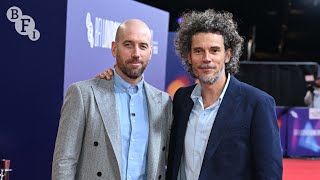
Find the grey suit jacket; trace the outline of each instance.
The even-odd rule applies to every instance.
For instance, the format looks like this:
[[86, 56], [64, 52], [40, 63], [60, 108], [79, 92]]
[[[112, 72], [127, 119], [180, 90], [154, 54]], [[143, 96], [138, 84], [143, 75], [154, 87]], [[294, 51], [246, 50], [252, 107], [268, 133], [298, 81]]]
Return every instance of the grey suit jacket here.
[[[101, 79], [92, 79], [72, 84], [68, 89], [62, 109], [55, 147], [52, 168], [52, 180], [92, 180], [96, 179], [113, 180], [121, 180], [121, 145], [120, 124], [115, 97], [113, 80], [109, 81]], [[144, 82], [144, 86], [147, 98], [147, 102], [149, 118], [149, 141], [148, 145], [147, 180], [160, 179], [165, 179], [165, 170], [169, 139], [169, 130], [171, 126], [172, 116], [172, 104], [170, 96], [167, 93], [163, 92]]]

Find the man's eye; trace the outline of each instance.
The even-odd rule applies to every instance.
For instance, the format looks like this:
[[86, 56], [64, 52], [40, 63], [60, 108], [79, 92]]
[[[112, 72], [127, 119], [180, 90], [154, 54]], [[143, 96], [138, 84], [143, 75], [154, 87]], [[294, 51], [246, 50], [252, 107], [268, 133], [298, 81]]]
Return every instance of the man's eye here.
[[219, 49], [213, 49], [212, 48], [211, 53], [216, 53], [220, 51]]

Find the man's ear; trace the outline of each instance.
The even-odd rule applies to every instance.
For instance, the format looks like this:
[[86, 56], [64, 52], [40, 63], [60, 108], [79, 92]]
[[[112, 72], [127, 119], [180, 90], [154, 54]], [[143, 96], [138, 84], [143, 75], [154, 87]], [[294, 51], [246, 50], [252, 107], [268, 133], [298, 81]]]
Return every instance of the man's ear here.
[[117, 46], [115, 41], [113, 41], [112, 44], [112, 53], [113, 57], [116, 57]]
[[231, 48], [229, 48], [227, 49], [225, 55], [226, 53], [225, 63], [228, 63], [230, 60], [232, 51]]
[[150, 54], [149, 61], [151, 59], [152, 55], [152, 44], [150, 47]]

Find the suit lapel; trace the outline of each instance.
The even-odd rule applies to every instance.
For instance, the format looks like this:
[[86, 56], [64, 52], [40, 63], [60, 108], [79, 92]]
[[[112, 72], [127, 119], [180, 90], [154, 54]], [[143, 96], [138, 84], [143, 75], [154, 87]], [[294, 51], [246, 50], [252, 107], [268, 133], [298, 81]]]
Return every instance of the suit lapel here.
[[162, 134], [161, 135], [162, 129], [162, 120], [158, 118], [161, 117], [162, 111], [161, 93], [157, 93], [153, 89], [148, 83], [144, 82], [144, 86], [146, 95], [148, 108], [149, 126], [148, 154], [147, 167], [147, 179], [154, 179], [154, 176], [155, 178], [158, 167], [160, 154], [160, 149], [163, 147], [160, 147]]
[[117, 109], [113, 81], [114, 80], [108, 81], [104, 80], [100, 80], [98, 85], [97, 87], [93, 86], [92, 87], [99, 111], [100, 111], [104, 126], [106, 130], [108, 136], [111, 142], [116, 158], [118, 162], [119, 170], [121, 169], [121, 153], [122, 155], [120, 128], [120, 121], [119, 117], [117, 113], [118, 111]]
[[206, 163], [212, 156], [216, 150], [224, 134], [228, 133], [226, 128], [230, 125], [230, 121], [233, 119], [236, 114], [239, 105], [241, 101], [239, 81], [237, 80], [232, 76], [231, 77], [230, 82], [222, 101], [222, 102], [219, 109], [213, 126], [210, 134], [205, 153], [203, 161], [202, 168], [205, 167]]
[[[173, 166], [176, 167], [178, 172], [180, 166], [182, 154], [183, 154], [184, 146], [185, 135], [190, 114], [192, 110], [194, 103], [190, 96], [195, 86], [195, 85], [188, 88], [188, 89], [184, 94], [179, 96], [183, 97], [182, 101], [176, 102], [174, 103], [174, 120], [179, 122], [175, 122], [178, 124], [176, 130], [177, 132], [175, 150], [174, 155], [175, 153], [175, 161], [173, 161], [177, 164]], [[177, 112], [179, 113], [177, 115], [176, 111]]]

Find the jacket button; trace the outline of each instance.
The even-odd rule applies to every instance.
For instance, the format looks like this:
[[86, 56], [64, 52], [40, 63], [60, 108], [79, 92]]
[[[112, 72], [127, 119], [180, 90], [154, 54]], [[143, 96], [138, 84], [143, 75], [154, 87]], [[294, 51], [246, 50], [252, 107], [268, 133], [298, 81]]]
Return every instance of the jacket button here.
[[94, 142], [94, 146], [98, 146], [99, 143], [96, 141]]
[[163, 176], [159, 175], [158, 179], [162, 179], [160, 178]]
[[164, 146], [162, 149], [162, 151], [165, 151], [166, 147]]
[[101, 172], [98, 172], [97, 175], [98, 176], [100, 177], [102, 174]]

